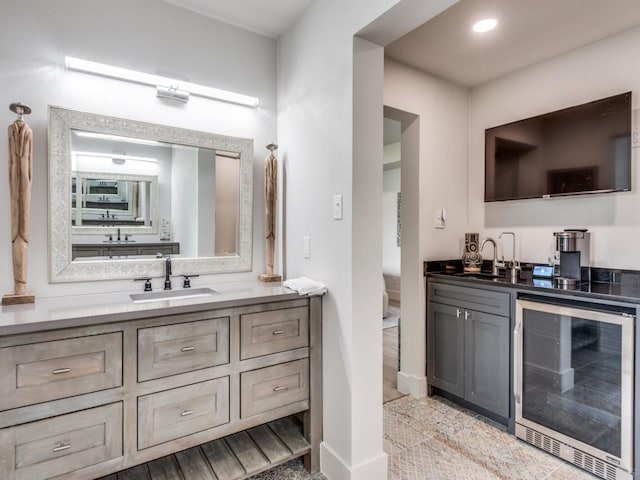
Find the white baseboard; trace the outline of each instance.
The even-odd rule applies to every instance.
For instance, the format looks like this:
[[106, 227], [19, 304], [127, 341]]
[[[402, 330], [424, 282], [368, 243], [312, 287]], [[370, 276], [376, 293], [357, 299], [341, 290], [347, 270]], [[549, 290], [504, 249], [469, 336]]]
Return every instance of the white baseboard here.
[[387, 480], [388, 459], [387, 454], [383, 452], [379, 455], [355, 466], [349, 467], [342, 458], [338, 455], [323, 441], [321, 444], [321, 470], [326, 477], [331, 480]]
[[416, 376], [404, 373], [400, 370], [397, 374], [397, 390], [402, 393], [409, 394], [415, 397], [420, 398], [427, 396], [427, 380], [426, 376]]

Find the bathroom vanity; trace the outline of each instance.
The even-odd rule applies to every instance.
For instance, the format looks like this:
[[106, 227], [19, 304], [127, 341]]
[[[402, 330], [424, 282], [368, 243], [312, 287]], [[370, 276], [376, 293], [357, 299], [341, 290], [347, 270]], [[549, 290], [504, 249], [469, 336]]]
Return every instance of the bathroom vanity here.
[[321, 297], [305, 297], [280, 286], [266, 286], [251, 282], [212, 286], [216, 293], [200, 297], [134, 302], [124, 293], [68, 298], [41, 299], [34, 305], [3, 308], [0, 315], [0, 477], [4, 480], [71, 479], [94, 479], [150, 461], [149, 468], [170, 468], [165, 456], [178, 452], [178, 463], [192, 464], [208, 461], [218, 478], [244, 478], [301, 455], [311, 471], [319, 470], [319, 446], [322, 435], [321, 405]]

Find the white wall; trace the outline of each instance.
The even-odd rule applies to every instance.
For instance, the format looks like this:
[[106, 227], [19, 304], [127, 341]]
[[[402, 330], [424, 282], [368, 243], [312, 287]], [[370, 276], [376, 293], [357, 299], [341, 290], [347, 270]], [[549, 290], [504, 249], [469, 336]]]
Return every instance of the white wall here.
[[[34, 132], [34, 172], [28, 276], [28, 290], [40, 297], [133, 289], [139, 287], [128, 281], [93, 282], [49, 285], [47, 275], [47, 105], [55, 105], [78, 110], [254, 139], [255, 153], [254, 184], [254, 234], [253, 271], [249, 273], [201, 277], [198, 282], [225, 281], [237, 279], [254, 279], [264, 268], [262, 162], [267, 152], [262, 147], [276, 139], [276, 46], [274, 40], [187, 11], [165, 3], [151, 0], [113, 0], [106, 2], [75, 0], [0, 2], [0, 123], [7, 125], [15, 120], [15, 115], [6, 108], [10, 103], [20, 101], [31, 105], [34, 113], [26, 118]], [[152, 73], [158, 73], [259, 97], [261, 104], [257, 110], [196, 97], [186, 104], [157, 99], [153, 88], [64, 70], [64, 55], [69, 55]], [[0, 135], [0, 263], [4, 267], [0, 276], [0, 294], [11, 293], [13, 288], [10, 241], [10, 220], [8, 191], [7, 136]]]
[[[415, 155], [404, 155], [408, 132], [404, 130], [402, 141], [402, 210], [403, 235], [402, 242], [402, 292], [401, 317], [411, 321], [403, 321], [401, 340], [401, 371], [398, 380], [401, 391], [424, 395], [426, 387], [425, 295], [422, 260], [460, 258], [462, 251], [462, 239], [467, 228], [467, 140], [468, 96], [467, 90], [387, 58], [385, 62], [384, 102], [387, 106], [419, 116], [419, 130], [415, 142], [419, 150]], [[447, 212], [446, 229], [435, 229], [433, 224], [434, 211], [442, 208]]]
[[[420, 119], [420, 162], [419, 177], [420, 193], [419, 204], [414, 206], [418, 211], [421, 228], [420, 237], [423, 247], [421, 260], [456, 258], [461, 255], [463, 246], [460, 239], [467, 227], [467, 135], [468, 95], [467, 90], [412, 68], [399, 62], [385, 58], [385, 105], [418, 115]], [[445, 229], [435, 229], [433, 225], [434, 211], [444, 207], [447, 213], [447, 224]]]
[[[323, 368], [324, 434], [321, 469], [333, 480], [352, 478], [386, 479], [386, 459], [382, 447], [381, 347], [382, 343], [380, 326], [381, 302], [376, 301], [373, 311], [360, 312], [352, 290], [358, 274], [353, 267], [352, 227], [353, 219], [353, 115], [352, 98], [353, 70], [353, 35], [394, 1], [352, 1], [349, 6], [338, 0], [329, 0], [313, 3], [292, 29], [279, 40], [278, 89], [278, 126], [280, 151], [286, 173], [286, 277], [305, 276], [321, 280], [327, 284], [329, 292], [323, 303]], [[382, 150], [378, 147], [378, 158], [371, 159], [371, 170], [376, 171], [380, 205], [377, 210], [379, 228], [372, 237], [374, 246], [381, 243]], [[332, 221], [332, 196], [342, 193], [344, 201], [344, 220]], [[303, 259], [303, 236], [311, 236], [311, 259]], [[381, 277], [381, 246], [372, 256]], [[378, 146], [382, 144], [382, 99], [378, 102], [380, 130]], [[380, 281], [376, 281], [376, 300], [380, 297]]]
[[[397, 244], [397, 198], [398, 194], [401, 190], [401, 168], [397, 167], [383, 171], [383, 249], [382, 266], [384, 274], [399, 276], [401, 275], [401, 249]], [[383, 147], [383, 163], [389, 163], [401, 161], [401, 153], [400, 155], [401, 142], [391, 143]]]
[[[403, 34], [454, 2], [446, 0], [423, 1], [407, 0], [355, 0], [347, 3], [337, 0], [315, 1], [293, 27], [279, 40], [278, 89], [278, 120], [279, 142], [286, 175], [286, 253], [287, 277], [306, 276], [324, 281], [330, 292], [323, 302], [324, 436], [322, 451], [322, 469], [332, 479], [386, 479], [386, 457], [382, 449], [382, 341], [379, 320], [381, 312], [380, 291], [381, 261], [382, 136], [383, 50], [365, 42], [354, 44], [353, 34], [393, 6], [366, 35], [379, 38]], [[344, 195], [344, 220], [332, 221], [332, 198], [335, 193]], [[303, 259], [303, 236], [311, 236], [311, 259]], [[395, 17], [392, 23], [385, 22], [387, 15]], [[405, 29], [400, 32], [393, 30], [401, 25]]]
[[[640, 256], [634, 254], [640, 227], [640, 171], [637, 167], [640, 149], [632, 148], [632, 192], [549, 199], [538, 199], [490, 203], [484, 203], [484, 129], [509, 122], [632, 90], [635, 124], [639, 124], [640, 92], [640, 63], [634, 60], [640, 47], [640, 29], [635, 29], [554, 58], [471, 90], [469, 112], [469, 231], [480, 231], [482, 236], [496, 236], [502, 231], [511, 230], [517, 233], [518, 241], [516, 251], [519, 258], [527, 261], [546, 262], [554, 247], [553, 232], [570, 227], [588, 228], [592, 233], [591, 253], [593, 265], [601, 267], [640, 269]], [[510, 256], [511, 246], [505, 245], [506, 256]]]

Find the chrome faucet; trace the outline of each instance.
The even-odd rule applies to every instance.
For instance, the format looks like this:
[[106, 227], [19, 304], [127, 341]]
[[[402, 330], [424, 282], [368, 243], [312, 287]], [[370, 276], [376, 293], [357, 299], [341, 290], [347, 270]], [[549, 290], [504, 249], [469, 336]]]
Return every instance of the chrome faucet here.
[[503, 235], [510, 235], [513, 237], [512, 246], [512, 257], [511, 261], [505, 262], [506, 266], [510, 269], [511, 273], [511, 280], [515, 282], [518, 278], [520, 267], [519, 263], [516, 259], [516, 236], [514, 232], [501, 232], [498, 239], [502, 239]]
[[164, 290], [170, 290], [172, 289], [170, 276], [171, 276], [172, 272], [171, 257], [170, 256], [166, 256], [165, 261], [165, 273]]
[[490, 237], [486, 237], [481, 243], [480, 248], [481, 253], [486, 243], [491, 243], [493, 246], [493, 257], [491, 263], [492, 270], [491, 274], [498, 277], [498, 267], [499, 267], [498, 263], [497, 254], [498, 254], [497, 245], [496, 241]]

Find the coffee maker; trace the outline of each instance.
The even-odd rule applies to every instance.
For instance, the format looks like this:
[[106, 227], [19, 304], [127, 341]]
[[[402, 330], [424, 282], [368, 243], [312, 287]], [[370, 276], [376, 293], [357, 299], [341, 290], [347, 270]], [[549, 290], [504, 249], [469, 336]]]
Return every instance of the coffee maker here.
[[577, 287], [582, 282], [590, 283], [590, 233], [585, 229], [566, 229], [561, 232], [553, 232], [556, 239], [556, 251], [555, 253], [556, 263], [554, 271], [554, 278], [557, 286], [565, 288]]

